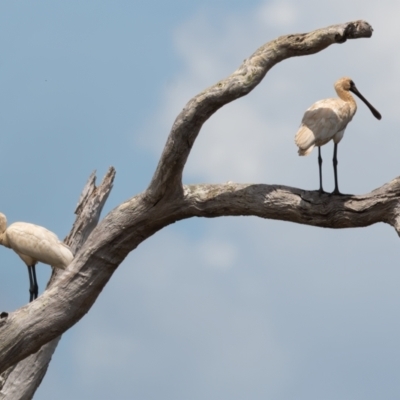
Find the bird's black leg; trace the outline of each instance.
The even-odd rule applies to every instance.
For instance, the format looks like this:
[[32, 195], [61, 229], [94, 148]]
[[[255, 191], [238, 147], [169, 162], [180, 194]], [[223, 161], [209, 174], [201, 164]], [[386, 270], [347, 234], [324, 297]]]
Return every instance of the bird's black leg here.
[[28, 267], [28, 271], [30, 284], [29, 293], [30, 291], [30, 303], [34, 298], [34, 287], [33, 274], [31, 269], [32, 267], [30, 266], [26, 266]]
[[322, 182], [322, 163], [323, 161], [321, 155], [321, 149], [319, 145], [318, 150], [318, 155], [319, 173], [319, 179], [320, 185], [319, 192], [321, 193], [325, 193], [323, 189]]
[[339, 191], [338, 187], [337, 168], [338, 161], [337, 160], [337, 148], [338, 144], [336, 142], [334, 145], [333, 164], [334, 172], [335, 188], [332, 194], [341, 194]]
[[35, 265], [32, 265], [32, 270], [33, 280], [34, 288], [33, 286], [34, 292], [34, 298], [35, 300], [38, 296], [38, 286], [36, 274]]

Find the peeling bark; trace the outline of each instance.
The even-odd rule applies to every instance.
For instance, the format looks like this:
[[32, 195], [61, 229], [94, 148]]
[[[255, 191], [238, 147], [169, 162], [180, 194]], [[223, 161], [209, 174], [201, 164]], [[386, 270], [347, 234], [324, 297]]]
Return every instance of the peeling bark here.
[[54, 272], [46, 291], [34, 301], [0, 319], [0, 399], [30, 399], [41, 381], [62, 333], [79, 321], [89, 310], [116, 269], [127, 255], [142, 242], [159, 230], [179, 220], [194, 217], [214, 217], [240, 215], [250, 215], [330, 228], [344, 228], [366, 226], [379, 222], [389, 223], [400, 235], [400, 177], [368, 194], [361, 196], [335, 196], [277, 185], [228, 183], [219, 185], [182, 185], [182, 172], [196, 138], [204, 122], [225, 104], [245, 95], [255, 88], [274, 65], [287, 58], [317, 53], [334, 43], [344, 43], [347, 39], [366, 38], [372, 36], [372, 28], [366, 21], [356, 21], [316, 30], [309, 33], [282, 36], [262, 46], [241, 65], [233, 74], [202, 92], [189, 101], [174, 122], [156, 170], [148, 188], [142, 193], [121, 204], [113, 210], [97, 225], [101, 210], [111, 189], [115, 171], [111, 168], [102, 184], [96, 189], [93, 174], [82, 193], [77, 209], [78, 218], [66, 240], [76, 254], [74, 260], [66, 270]]

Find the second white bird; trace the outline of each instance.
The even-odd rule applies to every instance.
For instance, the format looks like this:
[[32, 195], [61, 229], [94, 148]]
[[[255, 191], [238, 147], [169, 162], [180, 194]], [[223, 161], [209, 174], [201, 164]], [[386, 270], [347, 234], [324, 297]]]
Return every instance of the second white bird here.
[[298, 152], [300, 156], [308, 156], [316, 145], [318, 148], [318, 157], [320, 186], [319, 191], [323, 194], [322, 177], [322, 160], [320, 147], [332, 140], [334, 141], [334, 150], [333, 161], [335, 184], [335, 188], [332, 194], [340, 194], [338, 186], [337, 171], [337, 146], [343, 137], [346, 126], [352, 119], [357, 109], [357, 105], [354, 98], [350, 92], [356, 94], [368, 107], [372, 113], [377, 119], [381, 120], [381, 115], [361, 94], [356, 87], [353, 81], [349, 77], [344, 77], [335, 82], [335, 89], [339, 97], [321, 100], [313, 104], [304, 114], [301, 125], [295, 137], [295, 143], [299, 148]]

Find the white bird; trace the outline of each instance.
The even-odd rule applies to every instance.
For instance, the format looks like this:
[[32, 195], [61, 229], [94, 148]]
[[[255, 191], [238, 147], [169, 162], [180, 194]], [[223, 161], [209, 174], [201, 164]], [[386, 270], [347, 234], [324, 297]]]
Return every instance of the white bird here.
[[335, 82], [335, 88], [338, 98], [332, 98], [321, 100], [315, 103], [307, 109], [303, 117], [302, 122], [295, 138], [295, 143], [299, 147], [298, 154], [304, 156], [310, 154], [314, 147], [318, 145], [318, 161], [319, 165], [320, 193], [324, 193], [322, 185], [322, 168], [321, 147], [331, 140], [334, 140], [334, 150], [333, 161], [335, 184], [335, 188], [332, 194], [340, 194], [338, 186], [337, 171], [337, 147], [343, 136], [346, 126], [352, 119], [357, 109], [355, 100], [350, 91], [357, 95], [367, 106], [375, 117], [380, 121], [381, 115], [360, 93], [351, 79], [347, 77], [344, 77]]
[[0, 213], [0, 244], [15, 251], [28, 267], [29, 278], [30, 282], [30, 301], [38, 297], [38, 286], [36, 276], [35, 265], [40, 262], [53, 266], [52, 267], [64, 269], [70, 264], [74, 257], [69, 247], [58, 239], [58, 237], [52, 232], [43, 227], [29, 223], [19, 222], [13, 223], [7, 229], [7, 220], [4, 214]]

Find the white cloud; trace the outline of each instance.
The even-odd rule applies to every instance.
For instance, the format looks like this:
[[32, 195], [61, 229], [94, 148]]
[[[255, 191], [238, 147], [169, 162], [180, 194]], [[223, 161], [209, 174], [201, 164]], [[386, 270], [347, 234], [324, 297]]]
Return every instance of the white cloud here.
[[230, 243], [219, 238], [208, 237], [197, 244], [197, 250], [201, 258], [205, 261], [206, 265], [222, 270], [230, 269], [234, 264], [237, 256], [234, 245]]
[[294, 4], [290, 2], [284, 1], [276, 1], [272, 2], [268, 1], [260, 6], [256, 13], [261, 23], [271, 24], [269, 25], [276, 26], [286, 28], [290, 28], [296, 21], [298, 19], [297, 14], [297, 10]]

